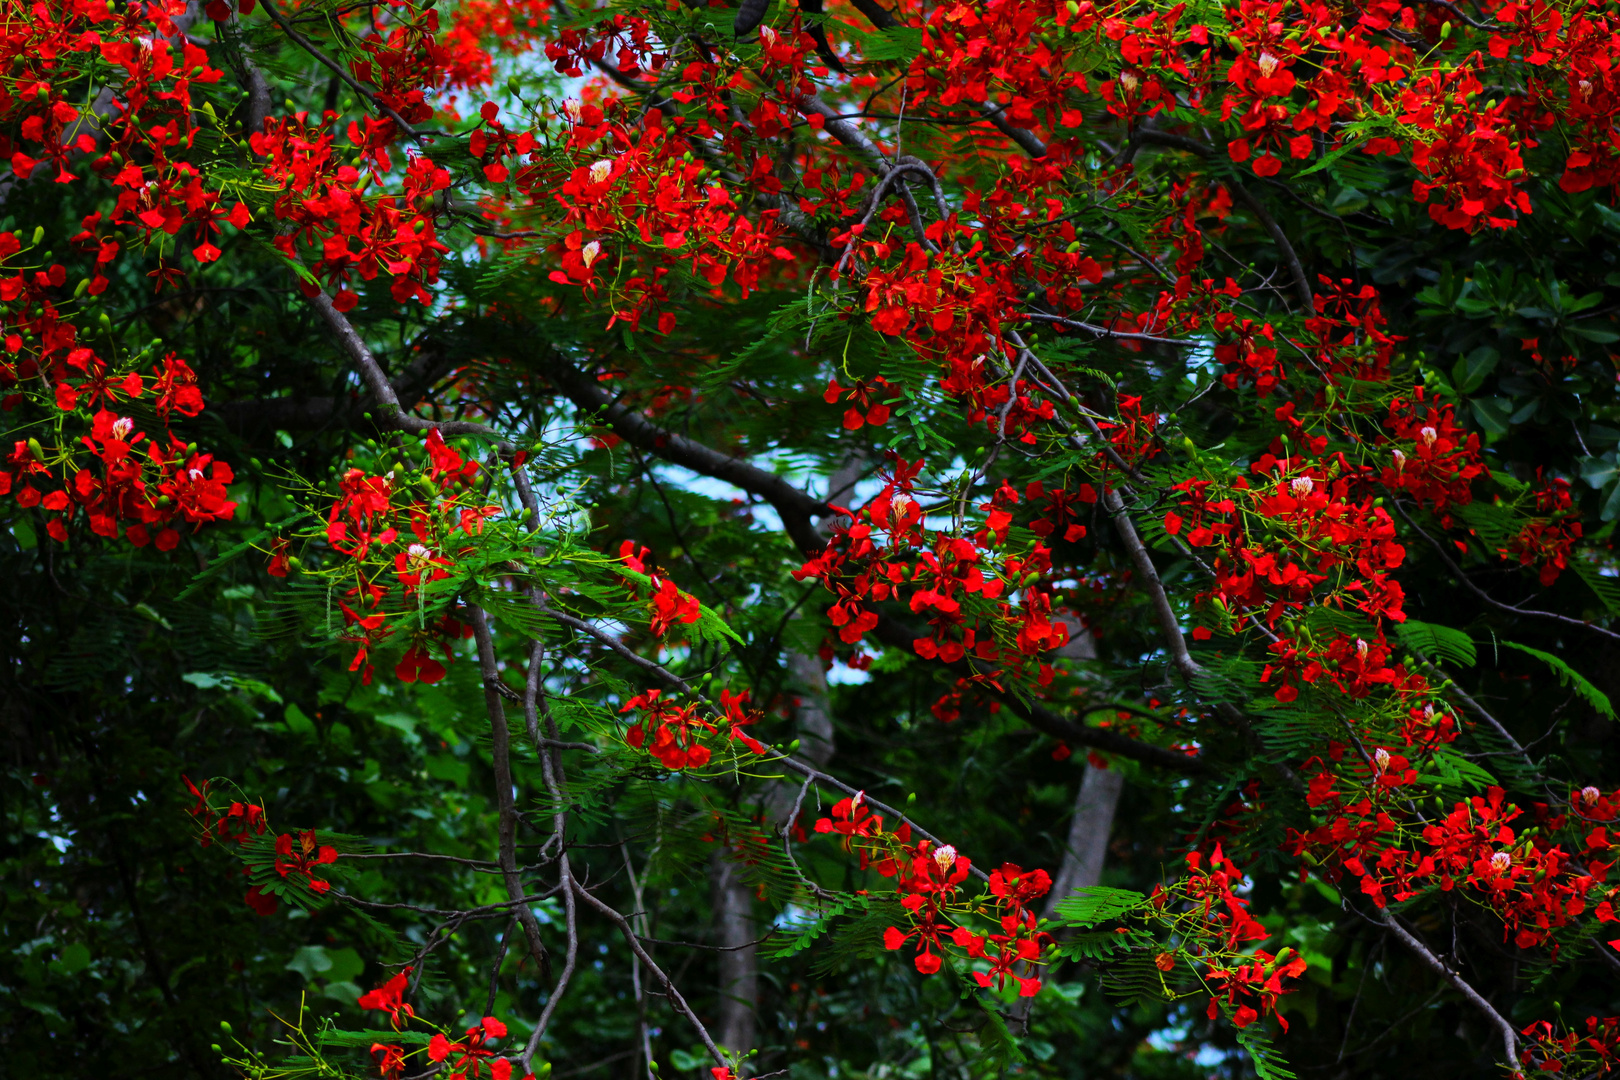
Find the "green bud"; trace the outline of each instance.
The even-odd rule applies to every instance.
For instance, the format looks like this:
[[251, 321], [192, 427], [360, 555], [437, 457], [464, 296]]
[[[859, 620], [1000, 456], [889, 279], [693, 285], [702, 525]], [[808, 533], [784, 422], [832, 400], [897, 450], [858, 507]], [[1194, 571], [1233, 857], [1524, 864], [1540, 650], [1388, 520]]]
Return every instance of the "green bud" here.
[[32, 246], [36, 246], [41, 243], [45, 233], [44, 226], [37, 226], [33, 234], [32, 241]]
[[519, 96], [521, 92], [521, 84], [515, 75], [507, 80], [507, 90], [514, 96]]
[[794, 739], [789, 745], [787, 749], [787, 753], [795, 753], [800, 747], [801, 743], [801, 739]]
[[1448, 19], [1442, 26], [1439, 35], [1439, 39], [1443, 41], [1447, 40], [1451, 35], [1453, 28], [1452, 24]]
[[1244, 44], [1241, 39], [1234, 35], [1230, 35], [1227, 40], [1230, 47], [1237, 51], [1242, 52], [1244, 49]]
[[303, 570], [303, 565], [300, 559], [296, 556], [289, 556], [287, 562], [289, 567], [300, 572]]
[[85, 278], [80, 280], [74, 291], [74, 298], [81, 298], [87, 291], [90, 285], [90, 278]]
[[232, 1034], [233, 1030], [229, 1022], [222, 1020], [220, 1023], [221, 1030], [228, 1035]]
[[112, 322], [109, 315], [105, 311], [100, 314], [99, 321], [100, 327], [104, 333], [110, 333], [112, 329]]
[[211, 1044], [211, 1049], [216, 1053], [223, 1053], [223, 1049], [221, 1045], [217, 1043], [213, 1043], [215, 1044]]
[[1080, 11], [1079, 5], [1073, 0], [1066, 0], [1065, 7], [1071, 16], [1077, 16]]
[[27, 441], [28, 448], [35, 457], [43, 461], [45, 455], [44, 450], [38, 439], [34, 437], [30, 437]]
[[1082, 248], [1082, 242], [1077, 239], [1068, 245], [1066, 249], [1066, 253], [1073, 254], [1078, 253]]
[[197, 453], [198, 449], [198, 443], [192, 442], [185, 447], [187, 455]]
[[906, 804], [908, 807], [912, 805], [916, 802], [917, 796], [915, 792], [909, 792], [906, 798]]

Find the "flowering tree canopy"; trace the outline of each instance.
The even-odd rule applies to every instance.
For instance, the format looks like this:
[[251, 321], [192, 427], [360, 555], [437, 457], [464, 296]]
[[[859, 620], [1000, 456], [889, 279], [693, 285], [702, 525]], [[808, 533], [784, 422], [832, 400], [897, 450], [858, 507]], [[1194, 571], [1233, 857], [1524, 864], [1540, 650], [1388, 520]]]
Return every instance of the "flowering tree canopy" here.
[[1620, 718], [1620, 400], [1620, 12], [1600, 0], [856, 1], [685, 1], [6, 0], [0, 7], [0, 387], [7, 843], [0, 1045], [20, 1075], [771, 1077], [1604, 1075], [1620, 1066], [1620, 876]]

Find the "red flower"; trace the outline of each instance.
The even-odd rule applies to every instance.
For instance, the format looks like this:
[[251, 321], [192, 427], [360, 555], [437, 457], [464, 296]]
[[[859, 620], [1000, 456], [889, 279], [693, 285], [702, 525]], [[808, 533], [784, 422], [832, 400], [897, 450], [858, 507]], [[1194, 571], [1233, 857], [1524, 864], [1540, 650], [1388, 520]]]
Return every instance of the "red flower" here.
[[401, 1045], [374, 1043], [371, 1047], [371, 1053], [378, 1059], [377, 1063], [383, 1080], [398, 1080], [404, 1069], [404, 1053]]
[[304, 830], [296, 838], [291, 834], [283, 834], [277, 838], [275, 868], [282, 878], [301, 874], [309, 888], [318, 895], [330, 890], [330, 883], [313, 875], [318, 866], [335, 862], [339, 856], [337, 850], [329, 845], [318, 845], [316, 834], [313, 830]]
[[358, 1006], [363, 1009], [372, 1009], [389, 1013], [392, 1024], [397, 1030], [400, 1026], [400, 1018], [402, 1013], [407, 1017], [414, 1017], [414, 1008], [403, 1000], [413, 968], [408, 967], [390, 979], [382, 986], [367, 992], [358, 999]]
[[262, 917], [267, 917], [274, 914], [278, 910], [279, 901], [275, 895], [262, 892], [258, 886], [253, 886], [248, 891], [245, 897], [245, 902], [256, 914]]
[[452, 1041], [442, 1034], [436, 1034], [428, 1045], [428, 1057], [436, 1063], [445, 1063], [445, 1080], [475, 1080], [487, 1074], [493, 1080], [509, 1080], [512, 1066], [508, 1059], [498, 1056], [484, 1045], [489, 1040], [504, 1038], [508, 1032], [505, 1024], [493, 1017], [485, 1017], [480, 1025], [468, 1029], [464, 1038], [459, 1041]]

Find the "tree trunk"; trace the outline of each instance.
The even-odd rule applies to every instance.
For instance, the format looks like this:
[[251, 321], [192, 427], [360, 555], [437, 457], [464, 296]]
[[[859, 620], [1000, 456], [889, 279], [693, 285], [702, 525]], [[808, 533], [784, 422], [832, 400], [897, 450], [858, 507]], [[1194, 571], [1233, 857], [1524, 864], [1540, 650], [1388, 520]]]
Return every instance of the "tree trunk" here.
[[[718, 974], [719, 1016], [715, 1034], [717, 1043], [740, 1056], [749, 1053], [757, 1040], [758, 958], [754, 942], [761, 935], [753, 914], [754, 891], [741, 879], [740, 868], [721, 851], [711, 861], [710, 874], [717, 943], [724, 951], [719, 954]], [[835, 735], [824, 672], [819, 657], [793, 652], [784, 657], [793, 680], [802, 687], [795, 715], [795, 732], [800, 744], [796, 756], [822, 769], [835, 753]], [[798, 784], [781, 783], [773, 785], [762, 798], [763, 825], [775, 843], [781, 826], [791, 812], [798, 795]], [[847, 497], [864, 467], [864, 461], [854, 457], [835, 472], [829, 483], [829, 498]]]
[[717, 945], [720, 949], [718, 966], [719, 1018], [713, 1035], [718, 1044], [738, 1055], [744, 1055], [754, 1048], [756, 1040], [756, 1012], [758, 995], [757, 930], [753, 913], [753, 890], [741, 879], [741, 868], [721, 850], [712, 858], [710, 872]]
[[[1114, 818], [1123, 785], [1123, 775], [1116, 769], [1098, 769], [1087, 762], [1075, 801], [1063, 857], [1048, 898], [1045, 914], [1050, 917], [1058, 903], [1077, 889], [1098, 885], [1100, 881]], [[1076, 621], [1067, 620], [1071, 635], [1069, 643], [1059, 650], [1059, 655], [1076, 660], [1095, 660], [1097, 656], [1095, 640], [1090, 631]]]
[[1063, 858], [1049, 895], [1046, 912], [1049, 918], [1057, 903], [1077, 889], [1097, 885], [1100, 881], [1117, 804], [1123, 787], [1123, 776], [1117, 769], [1100, 769], [1087, 763], [1075, 802]]

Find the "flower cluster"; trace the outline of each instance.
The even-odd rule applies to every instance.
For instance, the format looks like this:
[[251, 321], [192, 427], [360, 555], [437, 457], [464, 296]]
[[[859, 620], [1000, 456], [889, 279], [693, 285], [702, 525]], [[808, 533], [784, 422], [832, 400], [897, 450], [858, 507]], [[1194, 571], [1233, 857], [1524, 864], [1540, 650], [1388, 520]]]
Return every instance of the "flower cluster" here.
[[700, 741], [705, 733], [717, 733], [723, 725], [728, 731], [728, 741], [740, 742], [751, 754], [763, 755], [767, 747], [742, 729], [758, 720], [759, 713], [749, 707], [749, 693], [722, 690], [720, 695], [724, 715], [710, 720], [702, 717], [696, 704], [678, 705], [664, 697], [662, 691], [653, 688], [634, 697], [621, 709], [622, 713], [638, 713], [635, 723], [626, 731], [625, 740], [632, 747], [645, 750], [667, 769], [675, 771], [687, 768], [699, 768], [709, 763], [713, 756], [712, 749]]

